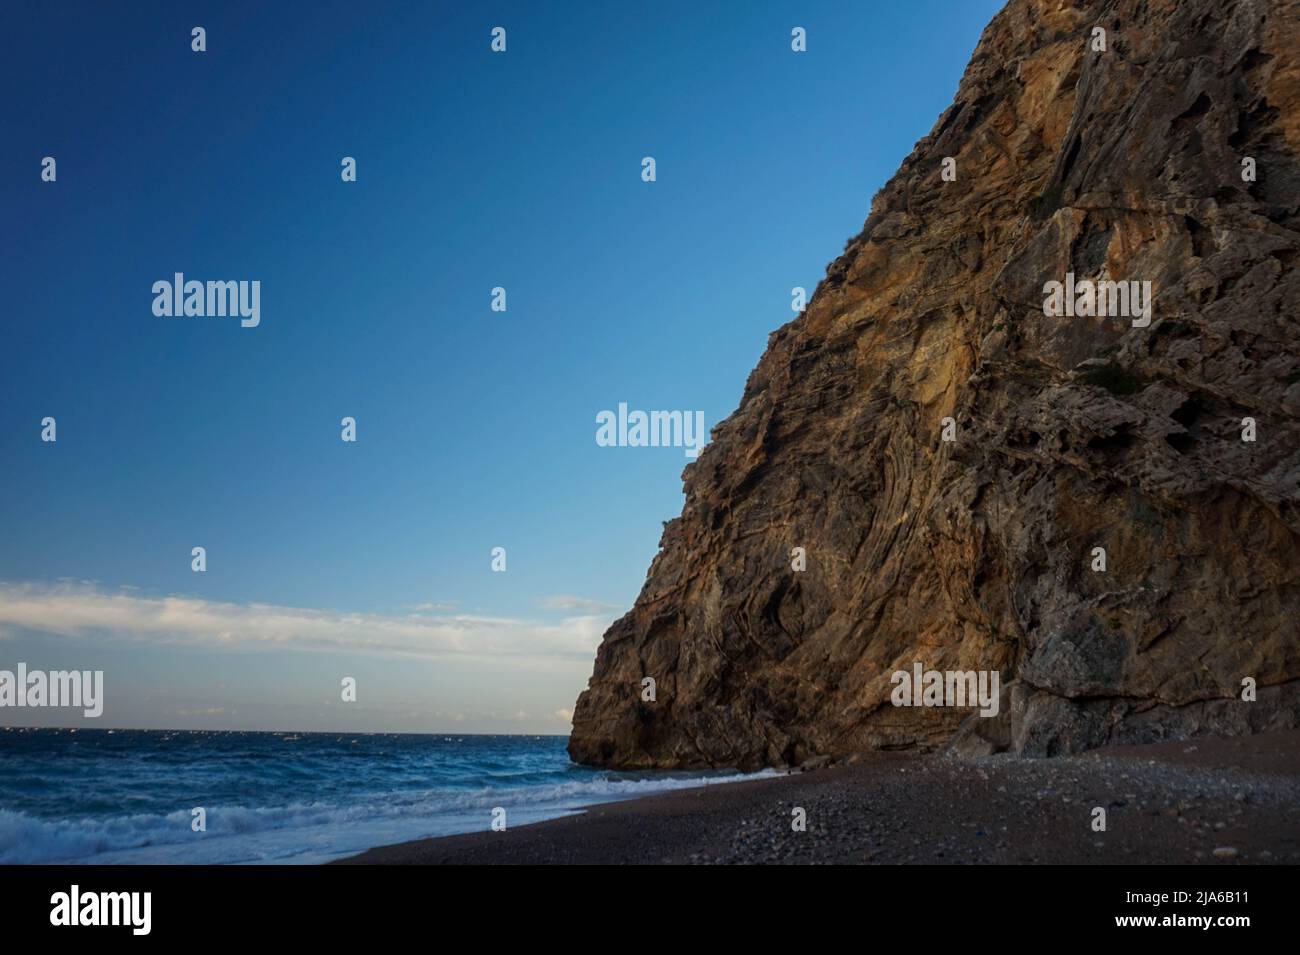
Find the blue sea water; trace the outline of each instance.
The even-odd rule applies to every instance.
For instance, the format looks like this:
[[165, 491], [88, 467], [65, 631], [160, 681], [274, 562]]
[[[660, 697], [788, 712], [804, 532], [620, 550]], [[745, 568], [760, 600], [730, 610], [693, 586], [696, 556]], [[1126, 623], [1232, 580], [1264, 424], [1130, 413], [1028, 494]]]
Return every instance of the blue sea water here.
[[[734, 773], [620, 773], [577, 766], [568, 759], [563, 736], [516, 736], [89, 730], [0, 728], [0, 863], [314, 863], [405, 840], [489, 829], [494, 807], [504, 807], [508, 827], [573, 813], [588, 805], [671, 789], [738, 779]], [[206, 809], [206, 832], [192, 832], [193, 808]]]

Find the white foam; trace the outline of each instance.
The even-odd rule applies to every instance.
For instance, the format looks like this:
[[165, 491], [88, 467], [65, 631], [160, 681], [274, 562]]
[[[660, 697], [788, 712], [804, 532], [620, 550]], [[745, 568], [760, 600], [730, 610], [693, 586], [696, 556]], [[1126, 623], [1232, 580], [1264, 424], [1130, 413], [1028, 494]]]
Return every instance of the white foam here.
[[296, 803], [281, 807], [206, 806], [207, 832], [193, 833], [189, 807], [165, 815], [146, 814], [48, 821], [0, 808], [0, 863], [191, 863], [318, 862], [394, 842], [487, 829], [492, 808], [501, 806], [507, 809], [507, 825], [514, 826], [569, 814], [585, 806], [665, 791], [772, 776], [775, 770], [724, 776], [621, 779], [594, 777], [543, 786], [487, 788], [465, 791], [442, 790], [372, 796], [355, 804]]

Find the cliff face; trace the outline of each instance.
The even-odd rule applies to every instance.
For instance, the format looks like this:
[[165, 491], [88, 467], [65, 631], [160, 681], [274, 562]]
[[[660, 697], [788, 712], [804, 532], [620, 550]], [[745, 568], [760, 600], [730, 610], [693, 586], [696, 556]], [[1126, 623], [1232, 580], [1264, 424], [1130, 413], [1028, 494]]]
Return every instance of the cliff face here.
[[[685, 475], [685, 511], [667, 526], [637, 604], [605, 634], [589, 686], [577, 702], [569, 753], [581, 762], [630, 767], [778, 764], [872, 748], [911, 747], [1052, 754], [1103, 744], [1214, 732], [1237, 733], [1300, 725], [1300, 153], [1300, 6], [1281, 0], [1012, 0], [986, 29], [952, 104], [875, 199], [864, 229], [831, 265], [804, 315], [775, 332], [735, 411]], [[891, 674], [920, 662], [928, 669], [1000, 671], [1004, 703], [997, 718], [979, 718], [968, 708], [891, 706]], [[1044, 284], [1084, 279], [1150, 280], [1155, 299], [1148, 328], [1123, 317], [1044, 316]], [[1259, 685], [1255, 703], [1240, 700], [1246, 676]], [[807, 570], [791, 569], [793, 547], [806, 548]], [[956, 158], [956, 182], [943, 181], [943, 156]], [[1092, 50], [1093, 27], [1106, 29], [1106, 51]], [[1106, 548], [1107, 570], [1093, 570], [1093, 547]], [[654, 702], [642, 700], [643, 677], [657, 681]], [[1242, 441], [1245, 417], [1256, 420], [1256, 441]], [[1244, 157], [1255, 160], [1255, 182], [1242, 180]], [[955, 441], [942, 441], [943, 419], [951, 417]]]

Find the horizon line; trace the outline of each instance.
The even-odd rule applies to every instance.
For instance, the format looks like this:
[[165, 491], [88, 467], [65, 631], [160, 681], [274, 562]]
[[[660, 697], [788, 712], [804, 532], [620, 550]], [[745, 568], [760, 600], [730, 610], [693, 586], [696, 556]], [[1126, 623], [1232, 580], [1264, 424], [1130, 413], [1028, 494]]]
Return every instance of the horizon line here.
[[363, 731], [329, 730], [261, 729], [193, 729], [123, 727], [29, 726], [0, 725], [0, 731], [54, 730], [59, 731], [84, 732], [216, 733], [252, 733], [310, 735], [396, 736], [463, 736], [502, 737], [567, 737], [572, 734], [544, 733], [499, 733], [428, 731]]

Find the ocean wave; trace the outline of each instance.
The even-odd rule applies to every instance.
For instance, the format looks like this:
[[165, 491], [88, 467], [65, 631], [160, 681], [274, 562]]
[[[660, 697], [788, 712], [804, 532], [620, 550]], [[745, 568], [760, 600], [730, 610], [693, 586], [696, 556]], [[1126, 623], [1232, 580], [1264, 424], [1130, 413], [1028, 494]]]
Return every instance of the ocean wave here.
[[[440, 834], [471, 831], [480, 817], [485, 821], [490, 810], [499, 806], [526, 812], [528, 821], [596, 804], [660, 792], [776, 775], [771, 770], [753, 774], [643, 778], [615, 778], [594, 776], [539, 785], [369, 794], [345, 805], [321, 802], [268, 806], [206, 806], [206, 832], [193, 832], [190, 808], [163, 814], [144, 813], [56, 820], [38, 818], [21, 811], [0, 809], [0, 864], [90, 862], [107, 852], [120, 856], [112, 861], [130, 861], [129, 850], [174, 846], [178, 851], [162, 854], [168, 861], [185, 862], [188, 848], [223, 839], [235, 844], [224, 861], [256, 860], [265, 856], [248, 845], [248, 838], [271, 832], [338, 829], [379, 822], [387, 824], [388, 831], [401, 831], [393, 825], [410, 821], [410, 832]], [[214, 861], [213, 853], [205, 853], [204, 861]], [[160, 853], [154, 852], [150, 861], [157, 861]]]

